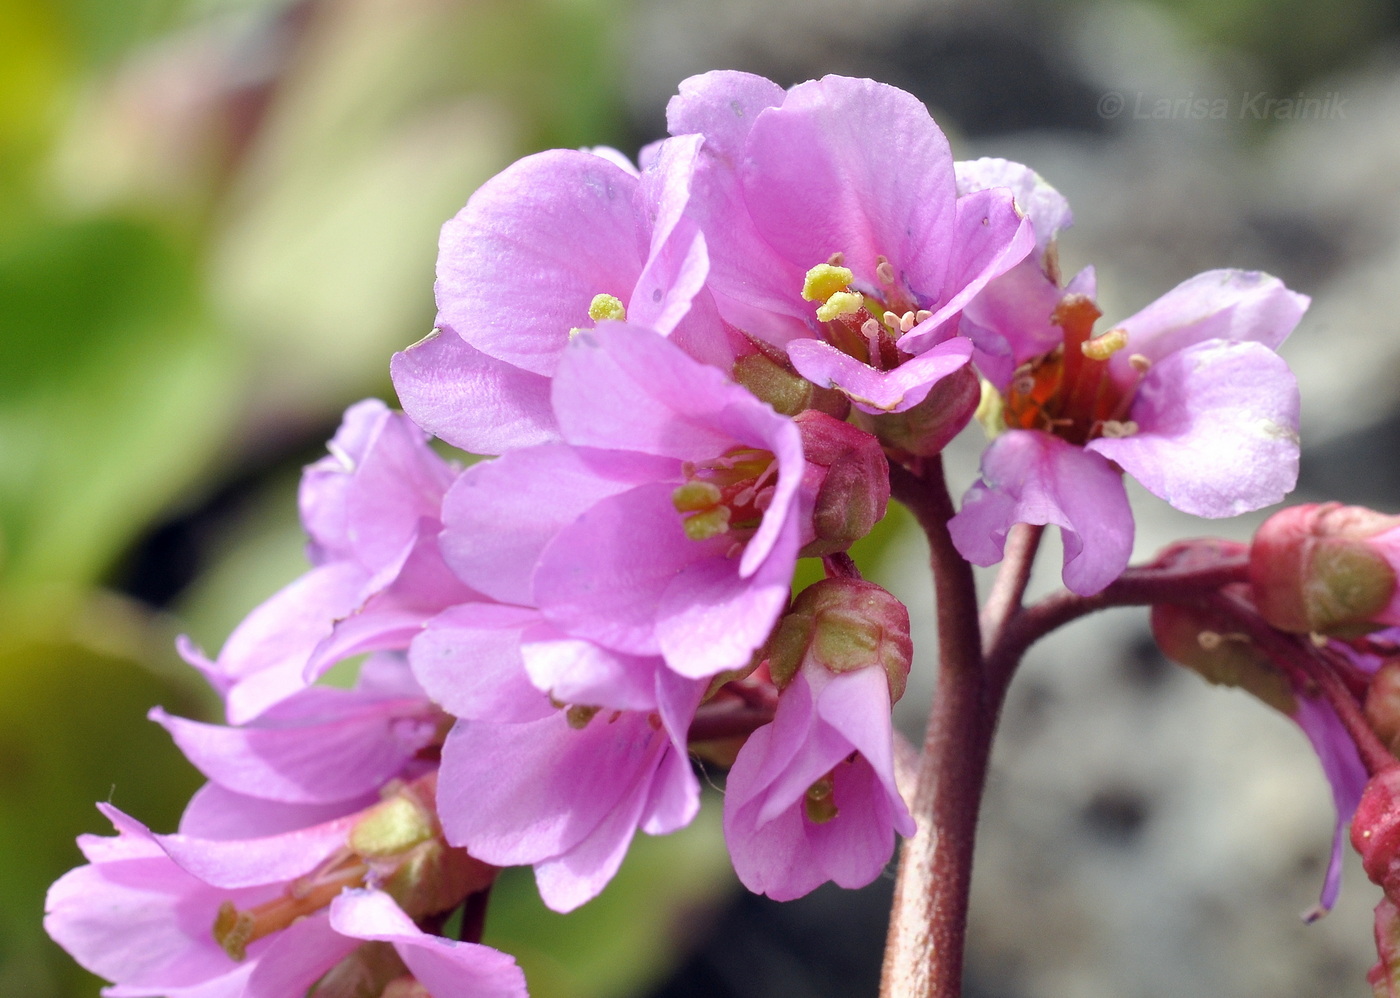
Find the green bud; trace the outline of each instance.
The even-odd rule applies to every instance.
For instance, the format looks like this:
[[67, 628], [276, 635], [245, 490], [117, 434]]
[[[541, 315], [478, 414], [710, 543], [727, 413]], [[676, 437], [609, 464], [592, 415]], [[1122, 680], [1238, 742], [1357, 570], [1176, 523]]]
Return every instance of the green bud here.
[[844, 419], [849, 411], [849, 402], [844, 394], [834, 389], [819, 387], [794, 372], [785, 364], [760, 351], [741, 358], [734, 364], [732, 378], [782, 415], [795, 416], [807, 410], [818, 410], [839, 419]]

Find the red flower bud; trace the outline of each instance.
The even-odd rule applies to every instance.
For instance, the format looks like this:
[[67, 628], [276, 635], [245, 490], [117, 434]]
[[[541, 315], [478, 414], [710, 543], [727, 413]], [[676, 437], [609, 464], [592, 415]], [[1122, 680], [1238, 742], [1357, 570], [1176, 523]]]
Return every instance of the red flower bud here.
[[1387, 897], [1394, 901], [1400, 888], [1400, 763], [1377, 774], [1367, 784], [1352, 820], [1350, 840], [1361, 857], [1367, 876], [1386, 891]]
[[918, 456], [936, 456], [966, 426], [977, 409], [981, 396], [981, 387], [973, 366], [967, 365], [939, 381], [923, 401], [903, 412], [873, 415], [857, 410], [855, 416], [858, 424], [874, 433], [887, 447]]
[[868, 433], [819, 411], [808, 410], [794, 418], [801, 432], [807, 469], [802, 488], [813, 496], [812, 528], [815, 536], [801, 550], [802, 557], [818, 557], [846, 550], [853, 543], [866, 535], [885, 514], [889, 496], [888, 464], [879, 442]]
[[1269, 518], [1257, 531], [1250, 552], [1250, 577], [1256, 603], [1262, 615], [1274, 626], [1289, 632], [1354, 635], [1383, 624], [1400, 623], [1400, 608], [1397, 604], [1397, 566], [1400, 562], [1400, 517], [1384, 515], [1364, 508], [1328, 503], [1290, 507]]

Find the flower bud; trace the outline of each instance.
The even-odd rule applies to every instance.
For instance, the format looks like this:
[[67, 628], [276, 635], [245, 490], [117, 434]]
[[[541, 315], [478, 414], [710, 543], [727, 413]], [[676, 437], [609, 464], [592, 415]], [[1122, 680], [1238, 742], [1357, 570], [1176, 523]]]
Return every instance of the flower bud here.
[[781, 414], [793, 416], [808, 410], [820, 411], [844, 420], [850, 408], [849, 399], [838, 390], [820, 387], [795, 373], [786, 365], [760, 351], [740, 358], [735, 363], [732, 373], [734, 380]]
[[1200, 610], [1173, 605], [1153, 605], [1150, 617], [1153, 636], [1160, 649], [1171, 660], [1196, 672], [1212, 684], [1241, 688], [1289, 716], [1296, 712], [1296, 701], [1286, 677], [1274, 667], [1266, 654], [1244, 635], [1234, 634], [1212, 616]]
[[912, 657], [908, 610], [895, 597], [879, 586], [861, 579], [829, 578], [807, 587], [796, 597], [788, 614], [783, 617], [768, 644], [769, 671], [777, 688], [784, 689], [803, 665], [815, 665], [837, 674], [877, 665], [886, 671], [892, 704], [902, 697]]
[[1400, 757], [1400, 661], [1388, 661], [1375, 673], [1367, 690], [1364, 709], [1366, 718], [1372, 729], [1391, 752]]
[[1272, 516], [1258, 529], [1250, 550], [1250, 578], [1259, 612], [1275, 627], [1295, 633], [1325, 633], [1352, 636], [1384, 623], [1400, 623], [1396, 565], [1400, 563], [1400, 517], [1384, 515], [1364, 508], [1328, 503], [1290, 507]]
[[1351, 842], [1361, 857], [1367, 876], [1385, 890], [1388, 898], [1395, 901], [1400, 883], [1400, 763], [1376, 774], [1366, 786], [1352, 820]]
[[924, 400], [903, 412], [874, 415], [858, 412], [858, 424], [876, 435], [885, 446], [919, 456], [936, 456], [965, 427], [977, 410], [981, 397], [980, 383], [973, 367], [968, 364], [937, 382]]
[[878, 441], [866, 432], [818, 411], [805, 411], [794, 418], [801, 433], [807, 468], [802, 488], [813, 496], [812, 529], [815, 536], [802, 548], [801, 557], [818, 557], [846, 550], [853, 543], [866, 535], [885, 514], [889, 496], [888, 464]]

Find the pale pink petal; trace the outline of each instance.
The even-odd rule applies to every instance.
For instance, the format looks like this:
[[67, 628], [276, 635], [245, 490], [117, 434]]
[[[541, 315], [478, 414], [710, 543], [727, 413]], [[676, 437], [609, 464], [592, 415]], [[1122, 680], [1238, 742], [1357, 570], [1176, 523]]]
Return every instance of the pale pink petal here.
[[1137, 354], [1154, 363], [1172, 353], [1209, 340], [1251, 341], [1275, 350], [1294, 329], [1310, 303], [1309, 297], [1288, 290], [1279, 279], [1263, 273], [1233, 270], [1212, 270], [1188, 279], [1133, 316], [1116, 324], [1128, 332], [1128, 346], [1110, 358], [1111, 371], [1120, 384], [1137, 380], [1129, 358]]
[[495, 460], [477, 464], [465, 472], [444, 499], [442, 514], [445, 525], [441, 541], [444, 558], [461, 579], [497, 601], [520, 604], [532, 603], [533, 578], [540, 555], [555, 535], [598, 501], [659, 478], [679, 477], [679, 462], [632, 453], [602, 453], [557, 444], [512, 451]]
[[965, 494], [961, 511], [947, 524], [957, 550], [975, 565], [991, 565], [1001, 559], [1008, 530], [1016, 523], [1059, 525], [1064, 549], [1064, 584], [1080, 595], [1096, 594], [1121, 574], [1131, 555], [1134, 524], [1122, 479], [1105, 458], [1038, 431], [1017, 430], [1002, 434], [982, 455], [982, 478]]
[[633, 204], [638, 180], [603, 158], [575, 150], [554, 150], [523, 158], [481, 186], [458, 215], [442, 228], [436, 289], [439, 311], [437, 326], [448, 327], [480, 351], [523, 370], [546, 376], [552, 375], [572, 329], [589, 325], [588, 308], [597, 293], [627, 299], [642, 268], [647, 236]]
[[466, 604], [448, 609], [428, 623], [410, 647], [409, 657], [415, 675], [434, 702], [456, 717], [502, 721], [535, 721], [555, 713], [548, 701], [529, 681], [520, 652], [521, 633], [541, 620], [537, 609], [493, 604]]
[[337, 932], [347, 937], [391, 943], [415, 977], [436, 998], [526, 998], [525, 978], [513, 959], [500, 951], [474, 943], [462, 942], [424, 933], [398, 907], [388, 895], [378, 891], [352, 890], [342, 894], [333, 901], [329, 910], [330, 925]]
[[876, 288], [877, 256], [886, 256], [899, 270], [899, 279], [918, 296], [936, 297], [942, 289], [952, 247], [956, 195], [952, 159], [947, 140], [919, 101], [908, 93], [870, 80], [829, 76], [792, 87], [780, 107], [764, 111], [752, 126], [740, 170], [748, 209], [758, 231], [784, 258], [803, 272], [840, 251], [857, 278]]
[[1033, 225], [1036, 236], [1036, 267], [1040, 266], [1039, 258], [1059, 232], [1072, 224], [1072, 214], [1066, 199], [1037, 173], [1023, 164], [996, 158], [982, 158], [972, 161], [955, 162], [958, 195], [991, 188], [1008, 188], [1015, 197], [1017, 205]]
[[498, 454], [513, 448], [530, 446], [557, 440], [558, 433], [549, 399], [549, 379], [482, 353], [451, 332], [434, 331], [428, 337], [392, 356], [390, 371], [396, 393], [406, 413], [422, 428], [455, 446], [476, 454]]
[[938, 381], [967, 364], [973, 352], [973, 343], [965, 338], [955, 337], [933, 346], [919, 355], [888, 371], [877, 370], [821, 340], [800, 338], [788, 344], [789, 358], [798, 372], [817, 385], [842, 390], [861, 411], [873, 414], [904, 411], [923, 401]]
[[1153, 365], [1139, 387], [1129, 414], [1138, 431], [1126, 437], [1094, 439], [1087, 447], [1115, 462], [1157, 496], [1185, 512], [1204, 517], [1230, 517], [1281, 501], [1296, 485], [1299, 457], [1299, 395], [1296, 380], [1285, 362], [1267, 346], [1251, 342], [1210, 341], [1173, 353]]

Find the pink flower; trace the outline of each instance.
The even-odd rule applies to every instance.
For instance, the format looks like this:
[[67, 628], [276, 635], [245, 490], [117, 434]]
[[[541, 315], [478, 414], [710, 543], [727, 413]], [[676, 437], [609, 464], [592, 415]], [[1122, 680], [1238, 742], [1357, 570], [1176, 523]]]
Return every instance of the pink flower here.
[[403, 415], [391, 412], [381, 401], [368, 400], [352, 406], [328, 448], [332, 454], [305, 469], [300, 492], [301, 517], [310, 539], [307, 551], [314, 568], [255, 609], [230, 636], [213, 663], [186, 641], [181, 651], [225, 697], [230, 723], [243, 723], [300, 689], [342, 658], [371, 651], [406, 647], [426, 619], [445, 607], [480, 596], [461, 583], [443, 562], [438, 547], [442, 497], [459, 472], [429, 449], [425, 434]]
[[724, 823], [727, 843], [739, 878], [750, 889], [782, 901], [802, 896], [829, 879], [844, 887], [863, 887], [882, 872], [893, 850], [895, 832], [911, 836], [916, 828], [894, 782], [891, 707], [902, 693], [911, 658], [907, 610], [889, 594], [867, 581], [833, 578], [804, 589], [770, 642], [769, 669], [782, 691], [773, 721], [755, 730], [739, 753], [727, 780]]
[[795, 370], [818, 385], [840, 388], [865, 413], [901, 412], [921, 402], [937, 381], [965, 365], [973, 347], [951, 325], [961, 309], [992, 279], [1015, 265], [1032, 248], [1033, 234], [1006, 191], [984, 191], [958, 198], [948, 143], [921, 104], [908, 93], [872, 81], [830, 76], [784, 90], [763, 78], [735, 72], [713, 72], [685, 80], [667, 109], [671, 134], [699, 133], [705, 137], [689, 210], [705, 233], [711, 256], [710, 287], [725, 319], [756, 338], [786, 349]]
[[[1134, 525], [1119, 469], [1180, 510], [1206, 517], [1229, 517], [1279, 501], [1297, 481], [1299, 395], [1294, 377], [1275, 349], [1298, 323], [1309, 301], [1264, 273], [1212, 270], [1189, 280], [1109, 331], [1094, 337], [1093, 326], [1100, 313], [1091, 300], [1092, 275], [1080, 275], [1076, 289], [1059, 292], [1052, 256], [1046, 255], [1043, 272], [1024, 267], [989, 286], [987, 307], [970, 306], [966, 320], [983, 329], [982, 344], [1016, 366], [996, 405], [986, 410], [998, 436], [983, 455], [981, 480], [970, 489], [949, 527], [958, 550], [974, 564], [989, 565], [1000, 559], [1008, 530], [1016, 522], [1060, 525], [1065, 542], [1064, 583], [1077, 594], [1095, 594], [1120, 574], [1130, 558]], [[1036, 177], [1021, 186], [1035, 186], [1047, 225], [1058, 227], [1067, 219]], [[1004, 182], [1011, 165], [993, 162], [997, 181]], [[1048, 332], [1043, 309], [1054, 298], [1049, 324], [1059, 332]]]
[[275, 998], [304, 993], [318, 981], [355, 961], [366, 941], [390, 942], [398, 959], [367, 961], [381, 975], [380, 988], [409, 972], [436, 998], [504, 998], [525, 995], [524, 979], [512, 959], [487, 947], [428, 936], [413, 921], [450, 910], [469, 894], [489, 884], [494, 871], [441, 844], [428, 800], [431, 785], [409, 786], [369, 810], [328, 823], [261, 838], [218, 841], [183, 835], [157, 835], [111, 806], [99, 805], [118, 831], [117, 838], [82, 837], [79, 842], [90, 864], [69, 872], [49, 890], [45, 929], [85, 967], [117, 983], [103, 992], [113, 998], [166, 995], [172, 998]]
[[395, 356], [390, 369], [403, 407], [420, 426], [466, 451], [491, 454], [558, 439], [558, 429], [549, 402], [549, 384], [573, 329], [590, 328], [597, 320], [626, 318], [672, 338], [700, 360], [728, 368], [734, 357], [704, 285], [709, 267], [705, 241], [686, 210], [699, 139], [687, 137], [659, 144], [641, 175], [614, 151], [551, 150], [522, 159], [482, 186], [442, 231], [436, 290], [439, 311], [434, 334]]
[[613, 324], [575, 337], [554, 378], [553, 406], [565, 442], [518, 450], [470, 469], [444, 500], [443, 556], [465, 582], [499, 602], [535, 607], [561, 633], [628, 656], [662, 656], [679, 675], [696, 678], [747, 665], [786, 603], [798, 548], [810, 537], [810, 506], [798, 498], [805, 467], [799, 429], [714, 368], [693, 360], [672, 343], [647, 330]]

